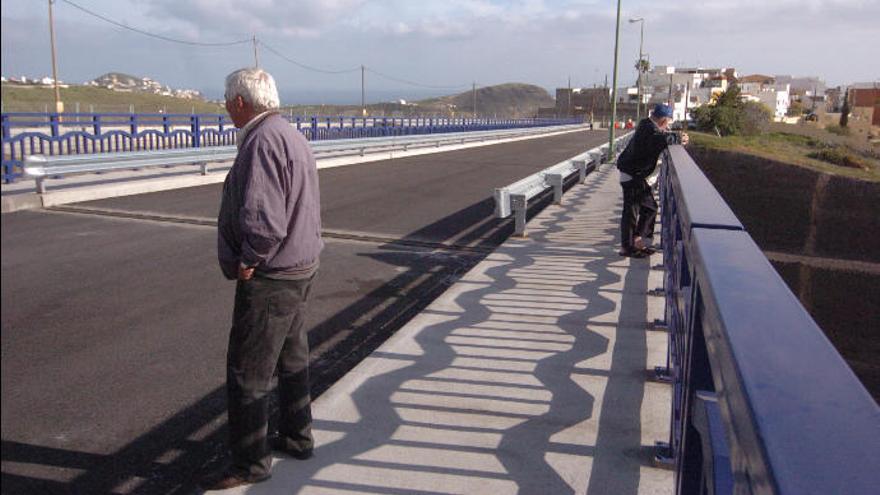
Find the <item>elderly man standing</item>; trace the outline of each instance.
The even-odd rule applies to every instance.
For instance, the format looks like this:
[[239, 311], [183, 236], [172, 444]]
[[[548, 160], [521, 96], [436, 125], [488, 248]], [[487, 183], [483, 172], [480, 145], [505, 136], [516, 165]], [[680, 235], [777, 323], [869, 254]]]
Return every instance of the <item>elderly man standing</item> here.
[[658, 207], [647, 179], [655, 170], [660, 153], [671, 144], [688, 144], [688, 137], [686, 133], [679, 135], [669, 131], [668, 126], [673, 116], [672, 108], [666, 104], [658, 103], [654, 108], [650, 117], [639, 122], [633, 137], [625, 149], [617, 159], [617, 167], [620, 173], [620, 181], [623, 192], [623, 207], [620, 227], [621, 237], [621, 247], [619, 254], [626, 257], [643, 258], [655, 252], [646, 242], [653, 234]]
[[[302, 460], [311, 458], [313, 446], [309, 389], [308, 342], [304, 324], [304, 313], [311, 285], [317, 271], [322, 247], [318, 172], [309, 144], [278, 112], [279, 98], [273, 77], [261, 69], [249, 68], [233, 72], [226, 79], [226, 108], [234, 124], [239, 128], [237, 157], [225, 181], [218, 222], [218, 257], [222, 271], [228, 279], [237, 281], [227, 360], [228, 418], [232, 466], [202, 481], [203, 489], [223, 489], [264, 481], [270, 477], [270, 447]], [[268, 435], [269, 395], [273, 375], [277, 369], [280, 415], [278, 435], [270, 442]]]

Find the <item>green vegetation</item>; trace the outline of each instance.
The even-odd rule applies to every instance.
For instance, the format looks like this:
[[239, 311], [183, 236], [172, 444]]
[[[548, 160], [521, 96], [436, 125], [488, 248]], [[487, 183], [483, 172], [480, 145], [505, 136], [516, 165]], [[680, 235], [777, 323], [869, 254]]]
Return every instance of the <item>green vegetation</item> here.
[[714, 104], [695, 108], [692, 113], [699, 129], [706, 132], [714, 132], [723, 136], [734, 136], [738, 135], [749, 136], [761, 133], [770, 121], [772, 116], [771, 112], [765, 105], [755, 102], [745, 102], [741, 100], [739, 87], [735, 85], [718, 96]]
[[[161, 111], [167, 113], [226, 113], [222, 105], [201, 100], [179, 98], [139, 92], [122, 92], [94, 86], [71, 86], [67, 88], [61, 88], [61, 97], [67, 112], [75, 112], [77, 102], [81, 113], [95, 112], [102, 113], [118, 112], [127, 113], [132, 109], [137, 113], [157, 113]], [[50, 87], [39, 87], [4, 84], [0, 87], [4, 112], [42, 112], [54, 109], [54, 90]]]
[[807, 154], [808, 157], [824, 161], [836, 165], [853, 168], [868, 170], [869, 166], [863, 160], [858, 158], [848, 151], [836, 147], [832, 148], [825, 148]]
[[[825, 127], [825, 130], [833, 134], [843, 136], [847, 136], [851, 135], [849, 127], [842, 126], [838, 125], [829, 125]], [[840, 118], [843, 120], [843, 117]]]
[[750, 136], [733, 136], [719, 137], [714, 134], [698, 132], [690, 133], [692, 146], [710, 149], [742, 153], [813, 169], [827, 173], [880, 182], [880, 155], [874, 150], [850, 146], [837, 136], [826, 133], [828, 139], [812, 130], [818, 136], [798, 134], [796, 128], [789, 125], [793, 129], [789, 132], [771, 132]]

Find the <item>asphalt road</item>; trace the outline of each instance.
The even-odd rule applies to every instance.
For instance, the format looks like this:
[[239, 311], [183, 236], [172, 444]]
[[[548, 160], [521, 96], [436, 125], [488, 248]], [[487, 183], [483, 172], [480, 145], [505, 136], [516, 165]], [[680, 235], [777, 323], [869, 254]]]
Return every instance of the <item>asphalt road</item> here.
[[[221, 277], [215, 261], [215, 230], [209, 223], [216, 216], [221, 186], [206, 186], [74, 205], [82, 212], [36, 211], [2, 215], [2, 493], [189, 493], [194, 476], [221, 456], [225, 434], [225, 352], [234, 286]], [[603, 142], [604, 133], [583, 133], [330, 169], [321, 170], [322, 212], [328, 240], [307, 321], [312, 349], [314, 395], [318, 395], [428, 303], [511, 232], [510, 222], [491, 219], [493, 190]]]

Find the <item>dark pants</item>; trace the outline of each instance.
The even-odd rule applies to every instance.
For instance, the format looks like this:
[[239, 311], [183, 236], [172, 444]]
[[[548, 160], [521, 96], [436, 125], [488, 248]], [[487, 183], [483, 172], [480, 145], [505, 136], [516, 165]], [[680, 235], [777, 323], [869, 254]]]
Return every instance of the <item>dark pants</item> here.
[[620, 184], [623, 190], [623, 208], [620, 225], [621, 239], [621, 245], [624, 250], [633, 249], [633, 239], [636, 234], [644, 239], [652, 238], [658, 208], [650, 187], [644, 179], [634, 179]]
[[256, 277], [248, 281], [238, 281], [236, 289], [234, 313], [227, 358], [228, 417], [233, 468], [241, 474], [250, 477], [262, 477], [269, 473], [271, 459], [268, 441], [269, 395], [273, 375], [277, 369], [280, 410], [279, 433], [291, 450], [307, 450], [313, 448], [309, 387], [308, 346], [307, 333], [304, 328], [304, 311], [312, 280], [274, 280]]

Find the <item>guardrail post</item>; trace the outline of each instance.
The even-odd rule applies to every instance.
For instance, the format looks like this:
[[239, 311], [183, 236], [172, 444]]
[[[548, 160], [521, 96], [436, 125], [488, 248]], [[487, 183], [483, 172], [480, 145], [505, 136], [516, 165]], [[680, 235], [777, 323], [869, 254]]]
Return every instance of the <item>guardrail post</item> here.
[[553, 188], [554, 194], [554, 198], [553, 200], [554, 204], [560, 205], [562, 203], [563, 189], [564, 178], [562, 174], [557, 174], [548, 174], [545, 176], [548, 184]]
[[36, 190], [37, 194], [42, 194], [46, 193], [45, 176], [40, 176], [35, 178]]
[[526, 224], [527, 202], [527, 197], [523, 194], [511, 194], [510, 199], [511, 207], [513, 211], [515, 220], [515, 227], [514, 235], [521, 237], [526, 237], [525, 228]]
[[579, 176], [578, 183], [584, 183], [587, 175], [587, 166], [588, 160], [573, 160], [572, 162], [578, 171]]

